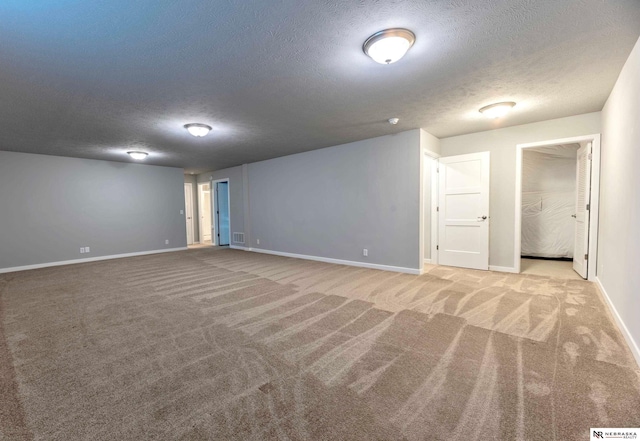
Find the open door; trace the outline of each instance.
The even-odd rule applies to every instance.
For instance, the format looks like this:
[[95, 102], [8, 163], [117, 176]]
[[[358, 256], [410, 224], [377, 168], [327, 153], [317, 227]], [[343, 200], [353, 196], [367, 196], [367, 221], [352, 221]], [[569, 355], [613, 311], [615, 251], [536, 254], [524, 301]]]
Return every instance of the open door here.
[[185, 195], [185, 217], [186, 225], [187, 245], [192, 245], [194, 242], [194, 234], [193, 211], [193, 189], [191, 183], [184, 183]]
[[440, 158], [439, 173], [439, 211], [438, 256], [439, 264], [459, 267], [488, 270], [489, 252], [489, 214], [490, 152], [477, 153], [450, 157]]
[[577, 152], [576, 187], [575, 230], [573, 269], [582, 277], [586, 279], [588, 274], [589, 224], [590, 196], [591, 190], [591, 143], [580, 147]]
[[212, 238], [212, 231], [211, 200], [211, 193], [210, 191], [211, 183], [198, 183], [199, 199], [199, 208], [198, 212], [200, 216], [199, 222], [200, 228], [200, 239], [201, 243], [211, 242]]
[[217, 182], [215, 187], [216, 211], [217, 240], [216, 244], [220, 246], [226, 246], [230, 245], [230, 223], [228, 182]]

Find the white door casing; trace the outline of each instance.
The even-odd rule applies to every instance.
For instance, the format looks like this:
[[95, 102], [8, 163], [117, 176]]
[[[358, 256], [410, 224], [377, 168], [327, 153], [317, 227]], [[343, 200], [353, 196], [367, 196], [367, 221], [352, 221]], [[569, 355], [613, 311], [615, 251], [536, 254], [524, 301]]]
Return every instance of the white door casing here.
[[577, 153], [576, 176], [576, 193], [575, 226], [573, 268], [580, 276], [586, 279], [588, 274], [589, 227], [589, 211], [591, 187], [591, 161], [590, 157], [592, 148], [592, 144], [590, 142], [580, 147]]
[[490, 152], [477, 153], [440, 158], [439, 177], [438, 264], [485, 270], [489, 268], [489, 226]]
[[194, 231], [193, 224], [193, 189], [191, 183], [184, 183], [185, 193], [185, 215], [186, 227], [187, 241], [187, 245], [193, 244]]

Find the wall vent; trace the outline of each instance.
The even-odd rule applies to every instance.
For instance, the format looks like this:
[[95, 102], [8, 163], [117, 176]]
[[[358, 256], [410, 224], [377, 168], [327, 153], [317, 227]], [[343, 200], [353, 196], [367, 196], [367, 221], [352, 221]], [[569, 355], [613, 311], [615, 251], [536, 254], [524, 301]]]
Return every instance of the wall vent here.
[[234, 232], [233, 235], [233, 242], [236, 243], [244, 244], [245, 242], [244, 233], [242, 232]]

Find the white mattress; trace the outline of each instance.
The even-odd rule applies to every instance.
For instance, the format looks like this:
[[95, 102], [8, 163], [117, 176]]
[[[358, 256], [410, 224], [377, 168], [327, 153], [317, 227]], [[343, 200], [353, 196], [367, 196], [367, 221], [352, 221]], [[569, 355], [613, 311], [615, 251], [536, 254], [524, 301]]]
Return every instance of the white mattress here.
[[574, 192], [529, 192], [522, 195], [522, 231], [521, 252], [522, 256], [530, 256], [556, 258], [563, 257], [572, 258], [574, 245], [574, 219], [571, 217], [575, 210]]
[[527, 151], [523, 157], [522, 206], [522, 226], [521, 255], [554, 258], [573, 258], [575, 220], [571, 217], [575, 212], [576, 161], [575, 156], [576, 148], [560, 146], [558, 148], [546, 147], [545, 152]]

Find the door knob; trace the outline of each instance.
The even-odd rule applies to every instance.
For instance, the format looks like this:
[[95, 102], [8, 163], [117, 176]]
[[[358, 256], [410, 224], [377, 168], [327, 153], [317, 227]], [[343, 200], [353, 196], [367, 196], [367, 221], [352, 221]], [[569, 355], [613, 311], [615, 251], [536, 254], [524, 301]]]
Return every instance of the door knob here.
[[577, 218], [576, 214], [574, 214], [570, 216], [573, 218]]
[[476, 219], [480, 222], [483, 221], [487, 219], [487, 216], [481, 216], [483, 217], [479, 217]]

